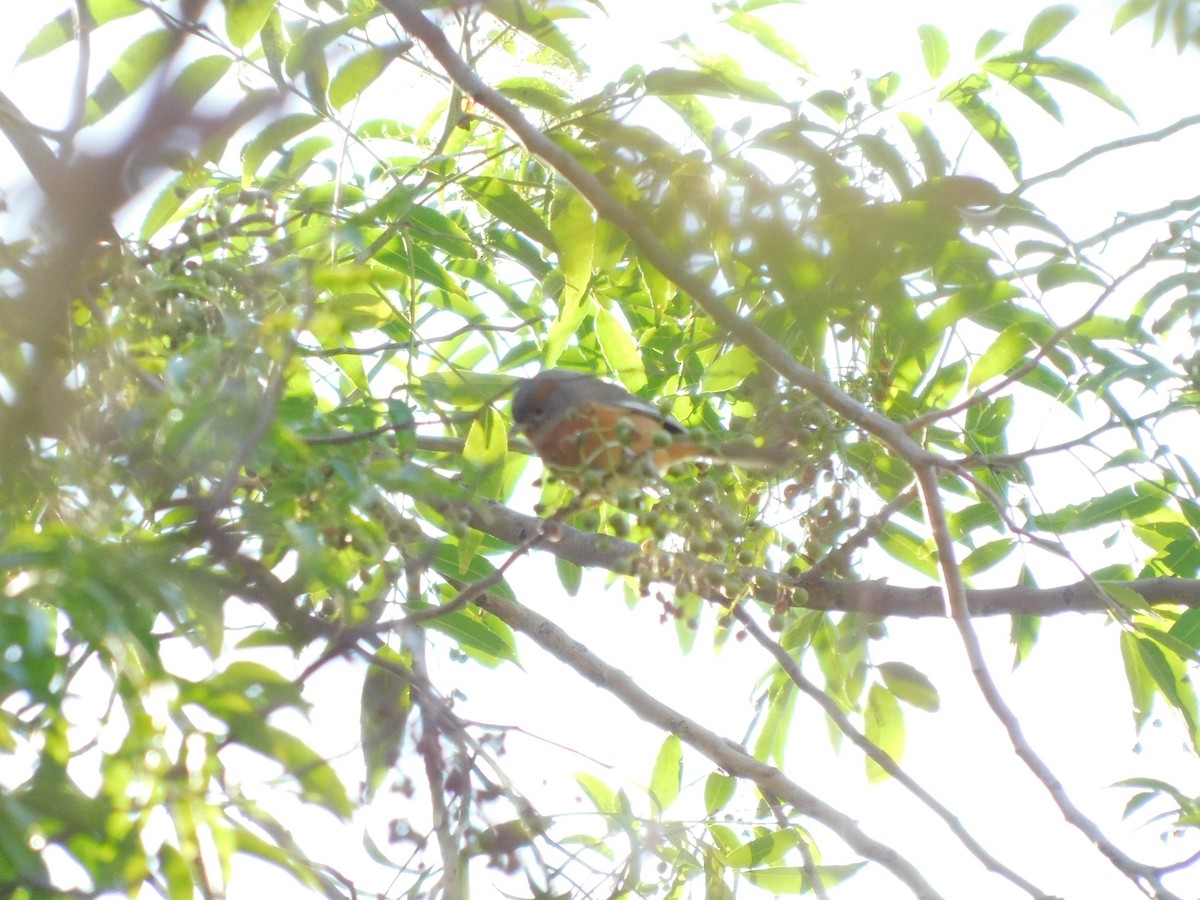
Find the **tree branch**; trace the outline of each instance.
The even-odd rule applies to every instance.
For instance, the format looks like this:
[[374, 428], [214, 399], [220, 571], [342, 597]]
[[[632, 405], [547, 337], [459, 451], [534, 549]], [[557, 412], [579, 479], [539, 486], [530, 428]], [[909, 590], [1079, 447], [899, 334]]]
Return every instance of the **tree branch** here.
[[498, 117], [532, 153], [543, 159], [588, 200], [599, 216], [613, 223], [628, 235], [643, 256], [684, 291], [714, 322], [787, 381], [806, 390], [852, 422], [886, 442], [911, 464], [941, 460], [914, 441], [900, 424], [867, 407], [794, 358], [793, 354], [717, 295], [707, 280], [693, 273], [682, 258], [666, 246], [651, 223], [617, 199], [595, 175], [525, 118], [517, 106], [484, 82], [455, 51], [440, 28], [430, 21], [415, 0], [381, 0], [381, 4], [397, 18], [405, 29], [428, 49], [464, 93]]
[[1027, 179], [1020, 184], [1015, 193], [1023, 193], [1037, 184], [1063, 176], [1093, 159], [1108, 153], [1146, 143], [1155, 143], [1178, 132], [1200, 124], [1200, 113], [1183, 118], [1159, 130], [1119, 139], [1094, 147], [1084, 152], [1060, 167]]
[[841, 732], [845, 735], [864, 753], [910, 792], [923, 804], [943, 820], [962, 845], [989, 870], [1003, 877], [1035, 898], [1045, 897], [1045, 893], [991, 855], [970, 833], [953, 813], [902, 769], [896, 760], [857, 729], [834, 700], [804, 675], [799, 665], [785, 649], [765, 632], [743, 603], [735, 607], [733, 614], [754, 640], [768, 652], [797, 688], [816, 702]]
[[[800, 587], [808, 591], [807, 600], [794, 602], [795, 606], [822, 611], [858, 612], [872, 615], [923, 618], [944, 614], [943, 592], [936, 586], [918, 588], [899, 586], [878, 579], [859, 582], [809, 578], [807, 572], [795, 579], [765, 569], [740, 570], [755, 582], [765, 579], [779, 591]], [[1043, 616], [1066, 612], [1087, 613], [1109, 610], [1089, 584], [1083, 581], [1061, 586], [1042, 588], [1020, 585], [990, 589], [967, 589], [966, 603], [972, 616], [1025, 615]], [[640, 545], [617, 537], [582, 531], [560, 522], [555, 526], [554, 541], [543, 541], [538, 549], [585, 568], [596, 567], [624, 574], [644, 555]], [[496, 503], [475, 504], [464, 501], [451, 504], [470, 526], [516, 547], [526, 543], [543, 531], [543, 520]], [[1121, 586], [1136, 592], [1153, 605], [1170, 604], [1200, 608], [1200, 581], [1175, 578], [1152, 578], [1119, 582]], [[689, 556], [682, 564], [663, 568], [696, 574], [698, 586], [724, 583], [729, 572], [728, 567]], [[421, 501], [440, 505], [444, 512], [450, 508], [444, 497], [422, 496]], [[725, 602], [724, 596], [714, 590], [700, 595], [713, 602]]]
[[739, 745], [709, 730], [658, 700], [639, 687], [630, 676], [603, 661], [549, 620], [511, 601], [489, 594], [479, 599], [479, 605], [531, 639], [549, 653], [598, 687], [611, 693], [642, 719], [678, 737], [732, 776], [751, 780], [762, 791], [791, 805], [799, 814], [809, 817], [825, 826], [862, 857], [877, 862], [907, 886], [915, 897], [931, 900], [940, 896], [919, 871], [892, 848], [867, 836], [851, 818], [818, 798], [788, 778], [779, 770], [755, 758]]

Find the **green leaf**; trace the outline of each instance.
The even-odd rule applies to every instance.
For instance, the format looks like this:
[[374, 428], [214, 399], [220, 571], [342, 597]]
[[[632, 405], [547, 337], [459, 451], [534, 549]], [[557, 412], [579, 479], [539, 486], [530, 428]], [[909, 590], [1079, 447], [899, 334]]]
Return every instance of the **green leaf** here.
[[[574, 338], [590, 307], [584, 301], [591, 279], [596, 230], [593, 212], [587, 201], [570, 186], [563, 185], [555, 201], [550, 224], [564, 282], [559, 304], [559, 313], [549, 330], [546, 340], [545, 361], [547, 365], [554, 365], [570, 340]], [[624, 350], [614, 344], [611, 348], [621, 362], [628, 362]]]
[[758, 357], [749, 349], [741, 345], [736, 345], [723, 352], [710, 364], [704, 367], [701, 373], [700, 388], [701, 392], [711, 394], [723, 394], [739, 385], [758, 369], [759, 363]]
[[997, 110], [983, 99], [983, 93], [989, 86], [986, 75], [976, 74], [963, 79], [943, 91], [941, 97], [950, 102], [976, 132], [1001, 159], [1017, 180], [1021, 179], [1021, 160], [1015, 139]]
[[1045, 9], [1038, 13], [1027, 28], [1022, 47], [1027, 54], [1038, 51], [1056, 37], [1078, 14], [1078, 9], [1068, 5], [1057, 5]]
[[577, 596], [582, 585], [583, 575], [583, 568], [577, 564], [560, 556], [555, 556], [554, 562], [560, 583], [567, 594], [572, 597]]
[[214, 88], [229, 70], [233, 62], [228, 56], [210, 55], [194, 61], [186, 66], [173, 83], [171, 87], [171, 95], [185, 108], [191, 108], [205, 95]]
[[[505, 624], [494, 617], [481, 618], [484, 614], [469, 608], [465, 610], [451, 610], [424, 620], [421, 625], [430, 630], [434, 630], [453, 638], [463, 650], [491, 668], [499, 661], [519, 662], [515, 641], [511, 632]], [[406, 606], [415, 612], [429, 612], [440, 610], [437, 606], [419, 601], [410, 601]]]
[[1193, 608], [1183, 612], [1169, 630], [1169, 634], [1196, 650], [1200, 650], [1200, 609]]
[[724, 9], [729, 14], [724, 21], [735, 29], [749, 35], [765, 49], [797, 67], [807, 71], [811, 71], [802, 54], [789, 42], [780, 35], [777, 30], [764, 20], [750, 13], [747, 6], [740, 10], [731, 6]]
[[907, 132], [915, 147], [927, 180], [944, 176], [949, 169], [949, 163], [932, 130], [922, 119], [910, 113], [901, 111], [896, 116]]
[[737, 779], [719, 772], [712, 772], [705, 781], [704, 798], [706, 814], [711, 817], [727, 806], [736, 791]]
[[374, 259], [394, 271], [406, 276], [436, 287], [452, 295], [460, 295], [464, 292], [458, 283], [435, 258], [431, 253], [416, 243], [398, 236], [376, 253]]
[[729, 852], [726, 859], [728, 866], [743, 869], [779, 861], [783, 858], [787, 851], [796, 846], [800, 839], [797, 830], [789, 827], [761, 835]]
[[[812, 891], [807, 870], [796, 866], [778, 866], [764, 869], [744, 870], [740, 874], [747, 882], [773, 895], [800, 894]], [[816, 865], [815, 870], [823, 886], [833, 887], [847, 880], [867, 865], [865, 862], [840, 865]]]
[[1153, 708], [1154, 682], [1141, 657], [1138, 646], [1141, 641], [1133, 632], [1123, 630], [1120, 634], [1120, 648], [1131, 695], [1135, 730], [1140, 730], [1148, 720]]
[[616, 796], [610, 788], [594, 776], [586, 773], [582, 773], [575, 776], [577, 782], [599, 813], [606, 815], [616, 815], [620, 810], [620, 805]]
[[944, 33], [935, 26], [926, 24], [918, 26], [918, 31], [922, 53], [927, 70], [932, 78], [936, 79], [940, 77], [948, 64], [950, 57], [949, 43]]
[[844, 92], [832, 90], [822, 90], [809, 96], [807, 102], [815, 106], [836, 122], [840, 124], [845, 121], [849, 113], [848, 100]]
[[463, 451], [464, 473], [464, 484], [473, 494], [490, 499], [499, 499], [504, 464], [508, 453], [508, 430], [500, 414], [492, 406], [483, 406], [476, 414], [469, 429]]
[[1121, 520], [1134, 520], [1156, 512], [1164, 506], [1170, 493], [1151, 483], [1140, 483], [1112, 490], [1104, 495], [1045, 514], [1034, 517], [1034, 522], [1039, 529], [1060, 533], [1078, 531]]
[[964, 577], [970, 577], [991, 568], [1008, 557], [1017, 548], [1017, 541], [1006, 538], [988, 542], [973, 550], [960, 561], [960, 568]]
[[1099, 77], [1086, 68], [1068, 60], [1052, 57], [1038, 57], [1024, 62], [1031, 74], [1044, 78], [1048, 78], [1070, 84], [1091, 94], [1119, 111], [1133, 118], [1133, 112], [1124, 101], [1109, 89]]
[[1159, 0], [1127, 0], [1115, 13], [1111, 31], [1114, 33], [1131, 21], [1143, 15], [1154, 7]]
[[[74, 10], [66, 10], [42, 27], [26, 46], [18, 59], [18, 63], [26, 62], [47, 54], [75, 39], [75, 17]], [[120, 18], [142, 12], [145, 8], [144, 4], [135, 0], [90, 0], [87, 5], [89, 15], [97, 27]]]
[[246, 144], [242, 154], [242, 186], [246, 188], [250, 187], [259, 168], [268, 155], [274, 152], [280, 152], [284, 144], [293, 138], [310, 130], [322, 122], [321, 117], [311, 114], [292, 114], [281, 118], [271, 123]]
[[1039, 289], [1045, 292], [1064, 285], [1082, 283], [1105, 286], [1104, 279], [1089, 266], [1070, 263], [1050, 263], [1040, 269], [1037, 274], [1037, 281]]
[[127, 99], [156, 72], [175, 50], [178, 38], [176, 33], [166, 29], [152, 31], [137, 38], [123, 51], [89, 97], [86, 104], [85, 123], [89, 125], [95, 124]]
[[888, 690], [899, 699], [925, 711], [936, 712], [940, 706], [940, 699], [936, 688], [924, 674], [912, 666], [903, 662], [896, 661], [881, 663], [877, 667]]
[[556, 249], [555, 237], [541, 215], [511, 187], [498, 177], [470, 176], [462, 180], [463, 189], [487, 211], [526, 236], [551, 249]]
[[[885, 687], [875, 684], [869, 689], [867, 703], [864, 712], [864, 732], [867, 739], [883, 750], [894, 760], [899, 762], [903, 754], [906, 734], [903, 712], [895, 695]], [[883, 781], [891, 776], [873, 760], [867, 757], [866, 768], [868, 779], [873, 782]]]
[[261, 30], [276, 6], [275, 0], [223, 0], [226, 11], [226, 31], [234, 47], [243, 48]]
[[670, 733], [661, 746], [652, 773], [650, 783], [650, 795], [656, 816], [662, 814], [677, 799], [682, 783], [682, 743], [676, 735]]
[[284, 768], [300, 785], [302, 798], [320, 805], [344, 819], [349, 818], [355, 811], [344, 786], [328, 761], [319, 755], [307, 744], [292, 734], [268, 724], [259, 716], [251, 714], [228, 713], [226, 719], [230, 726], [230, 739], [282, 764]]
[[974, 364], [967, 381], [967, 390], [973, 390], [995, 377], [1005, 374], [1023, 360], [1034, 344], [1019, 326], [1010, 326], [1002, 331]]
[[995, 29], [988, 29], [978, 40], [976, 45], [974, 54], [976, 60], [980, 60], [989, 54], [1007, 35], [1006, 33]]
[[329, 103], [335, 109], [339, 109], [350, 101], [355, 99], [373, 82], [382, 74], [392, 57], [379, 48], [371, 48], [366, 51], [353, 57], [341, 67], [330, 83], [328, 94]]
[[594, 322], [596, 336], [607, 364], [612, 371], [616, 373], [623, 385], [632, 392], [636, 392], [645, 386], [648, 382], [641, 354], [632, 336], [629, 325], [621, 316], [609, 309], [601, 308], [595, 313]]
[[1136, 648], [1143, 664], [1161, 693], [1173, 707], [1183, 715], [1194, 741], [1196, 737], [1196, 725], [1197, 721], [1196, 698], [1187, 679], [1187, 674], [1181, 661], [1175, 658], [1172, 662], [1155, 642], [1136, 636]]
[[746, 78], [732, 61], [724, 60], [720, 66], [711, 66], [699, 71], [673, 68], [663, 68], [647, 73], [644, 80], [645, 89], [649, 94], [667, 97], [703, 95], [776, 105], [786, 105], [780, 95], [763, 83]]
[[196, 889], [189, 866], [180, 852], [168, 843], [164, 843], [157, 852], [158, 865], [166, 880], [167, 896], [168, 900], [191, 900], [195, 895]]
[[376, 650], [368, 666], [362, 689], [360, 704], [360, 736], [366, 774], [365, 783], [365, 795], [369, 803], [399, 760], [406, 732], [408, 716], [412, 706], [411, 683], [396, 671], [409, 672], [412, 657], [385, 646]]
[[[497, 571], [496, 566], [484, 556], [475, 556], [468, 560], [466, 568], [462, 568], [455, 548], [450, 542], [442, 542], [437, 548], [430, 559], [431, 567], [450, 581], [472, 583], [493, 577]], [[489, 591], [505, 599], [515, 602], [516, 597], [506, 580], [502, 578], [490, 584]], [[465, 500], [465, 495], [459, 494], [448, 499]]]
[[524, 76], [507, 79], [498, 83], [495, 88], [509, 98], [519, 103], [557, 115], [565, 115], [571, 107], [571, 95], [561, 87], [543, 78], [530, 76]]
[[575, 52], [575, 45], [554, 23], [550, 17], [552, 14], [558, 17], [581, 14], [567, 7], [547, 8], [516, 0], [483, 0], [482, 6], [488, 12], [566, 58], [579, 73], [585, 72], [587, 68]]
[[878, 109], [883, 109], [887, 103], [898, 92], [901, 82], [901, 76], [895, 72], [888, 72], [880, 76], [867, 79], [868, 94], [872, 105]]

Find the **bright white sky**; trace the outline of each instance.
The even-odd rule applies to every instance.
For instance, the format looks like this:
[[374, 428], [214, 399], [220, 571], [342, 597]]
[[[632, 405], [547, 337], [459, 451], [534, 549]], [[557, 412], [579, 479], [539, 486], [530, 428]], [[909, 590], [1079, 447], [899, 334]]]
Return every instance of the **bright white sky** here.
[[[888, 622], [892, 642], [876, 646], [876, 663], [891, 658], [917, 663], [943, 696], [940, 714], [908, 713], [909, 741], [904, 764], [915, 778], [953, 809], [988, 849], [1037, 884], [1070, 900], [1120, 900], [1142, 896], [1063, 822], [1044, 792], [1013, 755], [1000, 727], [984, 710], [953, 629], [944, 621]], [[1165, 863], [1157, 827], [1119, 821], [1128, 793], [1106, 787], [1122, 778], [1156, 775], [1200, 795], [1200, 770], [1170, 718], [1137, 739], [1116, 648], [1117, 632], [1097, 617], [1061, 616], [1046, 620], [1034, 658], [1013, 674], [1005, 620], [978, 622], [996, 679], [1034, 746], [1064, 781], [1074, 800], [1137, 858]], [[572, 772], [593, 770], [612, 786], [646, 784], [661, 735], [532, 646], [523, 646], [524, 673], [504, 670], [481, 677], [472, 667], [447, 665], [433, 673], [438, 686], [466, 693], [460, 712], [469, 719], [520, 726], [546, 742], [513, 733], [503, 765], [544, 814], [590, 808], [577, 802]], [[554, 619], [604, 659], [636, 676], [645, 689], [712, 729], [739, 740], [747, 727], [747, 701], [766, 662], [750, 643], [730, 641], [719, 655], [708, 652], [703, 632], [692, 655], [680, 660], [673, 628], [660, 626], [653, 603], [628, 612], [619, 590], [604, 590], [603, 578], [589, 577], [579, 597], [566, 598], [545, 559], [521, 562], [510, 577], [521, 601]], [[1003, 110], [1017, 123], [1028, 175], [1051, 169], [1091, 146], [1125, 134], [1154, 129], [1192, 112], [1190, 86], [1200, 83], [1197, 56], [1178, 59], [1167, 45], [1150, 51], [1146, 29], [1134, 25], [1113, 39], [1108, 33], [1114, 2], [1073, 24], [1049, 51], [1092, 67], [1140, 114], [1137, 125], [1097, 101], [1061, 90], [1069, 128], [1062, 130], [1042, 114], [1011, 102]], [[912, 91], [926, 83], [915, 27], [931, 22], [947, 33], [955, 56], [949, 71], [969, 64], [976, 38], [989, 27], [1019, 34], [1043, 4], [1022, 0], [1000, 3], [815, 0], [786, 11], [796, 23], [784, 31], [831, 86], [841, 87], [853, 67], [874, 75], [895, 68]], [[1005, 898], [1019, 895], [1004, 882], [988, 876], [949, 836], [940, 822], [893, 785], [865, 787], [859, 752], [849, 748], [839, 757], [829, 751], [824, 718], [802, 701], [794, 728], [789, 774], [914, 861], [948, 898]], [[1200, 191], [1196, 140], [1186, 137], [1095, 163], [1073, 181], [1075, 194], [1053, 186], [1032, 196], [1074, 237], [1107, 226], [1115, 212], [1144, 210]], [[587, 22], [584, 55], [594, 60], [600, 84], [633, 64], [668, 64], [675, 54], [659, 43], [687, 28], [704, 47], [706, 2], [653, 3], [609, 0], [610, 18]], [[58, 125], [62, 84], [47, 68], [13, 70], [11, 62], [34, 30], [64, 4], [42, 3], [11, 8], [0, 36], [0, 87], [35, 117]], [[357, 780], [358, 674], [347, 666], [329, 666], [312, 685], [314, 741], [332, 756], [344, 755], [348, 784]], [[346, 873], [369, 872], [357, 833], [316, 817], [287, 816], [301, 842]], [[844, 900], [876, 900], [905, 895], [894, 879], [867, 870], [833, 895]], [[399, 796], [364, 813], [363, 822], [383, 845], [387, 820], [409, 814]], [[257, 898], [279, 881], [270, 868], [246, 862], [240, 871], [255, 875], [230, 898]], [[1075, 423], [1049, 420], [1031, 424], [1030, 441], [1053, 442]], [[1086, 533], [1074, 544], [1085, 566], [1099, 565], [1103, 552]], [[711, 766], [691, 754], [685, 757], [685, 782], [701, 785]], [[1200, 873], [1184, 873], [1171, 886], [1182, 896], [1200, 896]], [[1007, 184], [991, 161], [980, 158], [978, 170], [964, 169]], [[549, 742], [582, 749], [611, 768], [601, 769]], [[1044, 484], [1037, 497], [1051, 509], [1065, 500]], [[360, 891], [388, 890], [388, 883], [363, 874]], [[0, 171], [18, 172], [5, 146], [0, 152]], [[1075, 580], [1071, 570], [1062, 567], [1042, 582]], [[898, 582], [915, 583], [907, 572], [878, 568]], [[263, 803], [282, 810], [288, 803], [266, 793]]]

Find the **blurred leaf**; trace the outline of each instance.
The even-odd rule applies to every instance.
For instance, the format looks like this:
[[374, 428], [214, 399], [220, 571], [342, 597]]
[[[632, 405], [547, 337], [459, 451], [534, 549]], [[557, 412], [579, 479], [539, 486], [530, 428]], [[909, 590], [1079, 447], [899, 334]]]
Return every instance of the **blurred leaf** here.
[[[47, 54], [75, 39], [75, 10], [66, 10], [42, 27], [26, 46], [18, 59], [18, 63], [26, 62]], [[144, 5], [136, 0], [89, 0], [87, 7], [92, 20], [97, 27], [124, 17], [144, 11]]]
[[584, 72], [586, 67], [576, 53], [574, 45], [551, 20], [550, 15], [563, 16], [583, 14], [569, 7], [553, 7], [544, 9], [519, 0], [482, 0], [482, 6], [488, 12], [540, 43], [559, 53], [571, 63], [577, 72]]
[[727, 15], [726, 22], [734, 28], [753, 37], [763, 48], [799, 68], [809, 72], [809, 67], [802, 54], [789, 42], [780, 35], [777, 30], [761, 18], [750, 14], [750, 5], [746, 3], [741, 10], [731, 6], [723, 10]]
[[227, 57], [216, 55], [210, 55], [189, 63], [177, 77], [171, 87], [171, 93], [184, 108], [190, 108], [217, 85], [232, 66], [232, 61]]
[[[869, 689], [867, 703], [864, 712], [864, 732], [867, 739], [884, 751], [897, 763], [901, 760], [905, 744], [906, 731], [903, 714], [895, 695], [883, 686], [876, 684]], [[867, 777], [873, 782], [883, 781], [890, 777], [874, 760], [866, 758]]]
[[1200, 650], [1200, 609], [1188, 609], [1181, 614], [1179, 618], [1171, 627], [1169, 633], [1173, 636], [1196, 650]]
[[226, 12], [226, 32], [235, 47], [242, 48], [258, 34], [275, 8], [275, 0], [223, 0]]
[[366, 773], [366, 797], [369, 803], [398, 762], [405, 738], [408, 716], [412, 707], [411, 682], [396, 671], [408, 672], [411, 661], [409, 654], [402, 654], [385, 646], [376, 650], [367, 670], [363, 685], [360, 706], [360, 735]]
[[163, 29], [149, 32], [135, 39], [121, 54], [109, 70], [102, 77], [88, 99], [84, 119], [86, 124], [92, 125], [114, 110], [148, 80], [166, 61], [177, 46], [177, 35], [169, 30]]
[[1069, 5], [1059, 5], [1046, 8], [1038, 13], [1027, 28], [1022, 46], [1026, 53], [1032, 53], [1039, 50], [1052, 40], [1079, 14], [1079, 10]]
[[981, 572], [987, 571], [1011, 555], [1018, 545], [1014, 539], [1005, 538], [986, 543], [968, 553], [960, 562], [960, 568], [964, 577], [971, 577]]
[[269, 125], [246, 144], [242, 154], [242, 185], [247, 188], [253, 181], [254, 177], [262, 163], [270, 154], [278, 151], [289, 140], [310, 130], [321, 122], [320, 117], [310, 114], [292, 114], [279, 119]]
[[335, 109], [339, 109], [347, 103], [359, 97], [365, 89], [383, 73], [391, 57], [380, 48], [371, 48], [353, 57], [345, 63], [330, 82], [328, 96], [330, 105]]
[[940, 699], [937, 690], [925, 675], [909, 664], [898, 661], [879, 663], [878, 669], [886, 687], [897, 698], [925, 711], [935, 712], [939, 709]]

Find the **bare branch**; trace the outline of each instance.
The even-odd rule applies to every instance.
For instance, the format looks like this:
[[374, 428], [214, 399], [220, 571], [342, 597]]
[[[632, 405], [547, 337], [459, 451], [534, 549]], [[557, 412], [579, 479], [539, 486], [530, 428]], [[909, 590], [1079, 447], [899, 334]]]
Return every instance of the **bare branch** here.
[[1033, 186], [1046, 181], [1062, 177], [1092, 160], [1108, 153], [1147, 143], [1156, 143], [1174, 134], [1200, 124], [1200, 113], [1183, 118], [1156, 131], [1119, 139], [1091, 148], [1058, 168], [1024, 180], [1018, 187], [1015, 193], [1023, 193]]
[[775, 640], [765, 632], [743, 603], [734, 608], [733, 614], [755, 641], [766, 650], [799, 689], [816, 702], [842, 733], [883, 769], [947, 824], [951, 831], [969, 852], [982, 862], [987, 869], [1000, 875], [1036, 899], [1047, 894], [991, 855], [964, 827], [958, 817], [918, 783], [887, 753], [856, 728], [834, 700], [804, 675], [795, 659]]
[[631, 677], [595, 656], [585, 645], [573, 639], [551, 621], [518, 604], [492, 594], [479, 599], [479, 605], [531, 639], [549, 653], [598, 687], [611, 693], [642, 719], [678, 737], [731, 775], [752, 781], [764, 792], [789, 804], [800, 814], [811, 818], [829, 829], [858, 854], [883, 866], [920, 898], [941, 897], [919, 871], [892, 848], [871, 838], [860, 829], [855, 821], [786, 777], [780, 770], [755, 758], [739, 745], [711, 731], [658, 700], [638, 686]]
[[[936, 467], [930, 466], [917, 469], [917, 477], [939, 558], [938, 562], [950, 616], [958, 629], [975, 680], [986, 703], [1003, 726], [1017, 755], [1043, 785], [1067, 821], [1087, 837], [1093, 844], [1121, 873], [1141, 887], [1143, 880], [1157, 875], [1156, 869], [1133, 860], [1103, 834], [1100, 828], [1079, 809], [1068, 796], [1060, 780], [1035, 751], [1024, 735], [1017, 717], [1007, 704], [988, 671], [981, 646], [973, 626], [965, 588], [955, 555], [955, 545], [949, 529], [938, 483]], [[1158, 895], [1165, 900], [1170, 894], [1162, 892]]]

